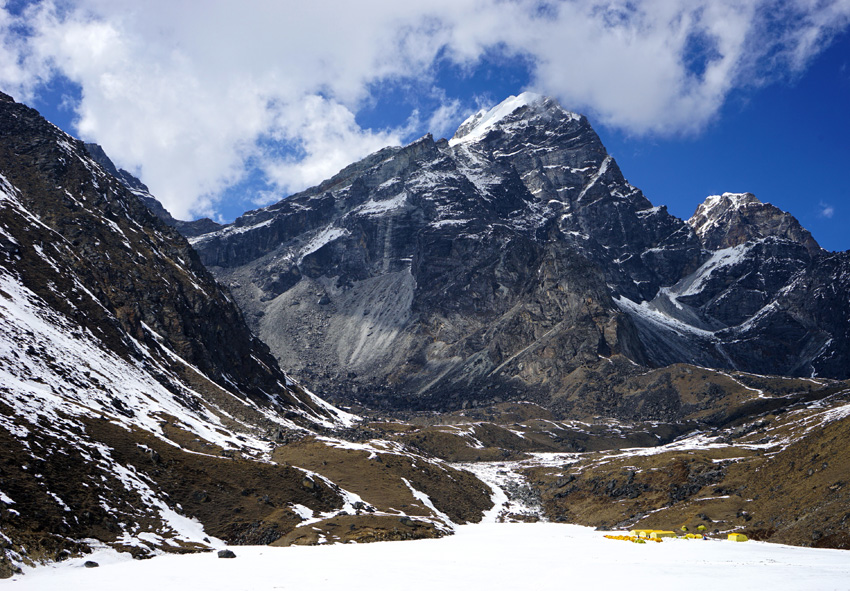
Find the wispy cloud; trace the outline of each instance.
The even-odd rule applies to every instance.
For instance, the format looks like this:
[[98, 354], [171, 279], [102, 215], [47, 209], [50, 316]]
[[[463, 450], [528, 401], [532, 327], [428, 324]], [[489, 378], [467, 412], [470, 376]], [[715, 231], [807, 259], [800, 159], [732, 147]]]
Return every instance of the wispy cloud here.
[[[850, 0], [696, 0], [686, 3], [663, 0], [551, 0], [436, 0], [414, 3], [386, 0], [336, 1], [320, 3], [261, 0], [245, 3], [209, 0], [200, 10], [196, 2], [169, 0], [65, 0], [60, 3], [43, 0], [16, 14], [0, 2], [0, 88], [26, 101], [54, 76], [65, 76], [83, 89], [76, 107], [78, 134], [102, 144], [120, 165], [137, 171], [177, 217], [215, 212], [222, 191], [244, 180], [248, 167], [256, 165], [281, 192], [297, 190], [328, 176], [349, 162], [384, 145], [404, 141], [415, 121], [439, 135], [448, 135], [469, 108], [451, 97], [431, 112], [418, 112], [397, 130], [361, 129], [354, 116], [387, 84], [407, 80], [433, 90], [442, 64], [450, 63], [471, 72], [493, 49], [528, 63], [533, 90], [558, 97], [564, 105], [634, 134], [675, 134], [700, 132], [717, 114], [732, 89], [764, 83], [801, 71], [850, 20]], [[293, 148], [283, 153], [274, 143]]]
[[819, 214], [820, 217], [830, 219], [834, 217], [835, 211], [835, 207], [822, 201], [819, 204], [820, 209]]

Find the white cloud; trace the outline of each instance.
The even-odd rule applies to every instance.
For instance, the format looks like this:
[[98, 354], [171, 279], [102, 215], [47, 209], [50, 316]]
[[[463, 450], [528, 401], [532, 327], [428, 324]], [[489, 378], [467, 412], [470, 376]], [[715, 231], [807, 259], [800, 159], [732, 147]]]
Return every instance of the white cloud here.
[[[278, 110], [270, 128], [270, 139], [296, 143], [297, 156], [278, 158], [267, 155], [261, 158], [261, 167], [270, 181], [285, 191], [293, 191], [320, 183], [364, 155], [378, 150], [389, 145], [401, 144], [401, 137], [393, 131], [375, 132], [365, 132], [357, 126], [354, 115], [344, 106], [318, 96], [310, 96], [300, 103], [288, 105], [286, 109]], [[256, 204], [263, 204], [269, 201], [269, 195]]]
[[459, 100], [455, 99], [446, 99], [430, 116], [427, 127], [434, 136], [438, 138], [445, 137], [451, 137], [456, 130], [458, 121], [464, 119], [467, 114]]
[[825, 218], [830, 219], [834, 217], [835, 211], [835, 207], [822, 201], [819, 204], [820, 209], [819, 216]]
[[0, 86], [6, 92], [14, 95], [21, 100], [32, 100], [35, 86], [49, 79], [51, 73], [47, 63], [37, 57], [32, 55], [32, 51], [25, 38], [21, 36], [20, 31], [25, 25], [25, 18], [14, 16], [7, 11], [4, 0], [0, 0]]
[[[556, 35], [554, 30], [542, 40], [539, 55], [545, 56], [535, 75], [539, 86], [593, 113], [606, 124], [621, 127], [636, 133], [657, 132], [663, 133], [695, 131], [703, 127], [717, 111], [734, 82], [747, 34], [747, 27], [752, 21], [753, 3], [745, 3], [741, 6], [724, 6], [725, 2], [712, 2], [697, 9], [681, 9], [682, 3], [649, 2], [634, 10], [628, 10], [624, 4], [619, 10], [609, 9], [610, 17], [595, 17], [569, 4], [550, 27], [569, 27], [567, 35]], [[705, 71], [699, 76], [689, 70], [685, 58], [694, 39], [702, 39], [713, 47], [712, 58], [705, 60]], [[570, 60], [559, 60], [558, 55], [572, 55]]]
[[[0, 87], [26, 101], [56, 72], [82, 86], [82, 98], [77, 107], [79, 135], [102, 144], [118, 164], [137, 172], [177, 217], [214, 212], [221, 192], [244, 178], [247, 168], [257, 164], [280, 192], [295, 191], [322, 180], [353, 160], [387, 144], [403, 142], [416, 125], [428, 125], [436, 135], [448, 135], [471, 107], [452, 97], [429, 113], [413, 112], [401, 129], [361, 130], [354, 117], [362, 107], [375, 104], [373, 92], [387, 82], [410, 81], [439, 97], [441, 89], [433, 89], [440, 65], [449, 62], [473, 70], [487, 52], [518, 56], [530, 64], [533, 89], [558, 97], [566, 107], [587, 112], [596, 120], [636, 134], [696, 133], [714, 118], [731, 90], [800, 71], [850, 20], [850, 0], [631, 0], [433, 0], [417, 3], [377, 0], [309, 2], [209, 0], [201, 4], [184, 0], [70, 0], [56, 6], [48, 1], [36, 2], [20, 16], [14, 16], [0, 0]], [[294, 155], [275, 148], [274, 140], [296, 148]]]

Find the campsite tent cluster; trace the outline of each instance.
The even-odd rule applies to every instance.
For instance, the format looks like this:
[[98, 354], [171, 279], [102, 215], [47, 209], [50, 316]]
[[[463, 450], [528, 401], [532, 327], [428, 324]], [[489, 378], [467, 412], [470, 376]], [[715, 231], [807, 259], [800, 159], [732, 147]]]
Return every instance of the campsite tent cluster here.
[[[635, 529], [637, 530], [631, 530], [628, 534], [608, 535], [603, 536], [609, 539], [629, 541], [636, 543], [644, 543], [648, 540], [657, 542], [661, 542], [665, 538], [678, 538], [676, 532], [669, 530]], [[748, 541], [748, 537], [744, 534], [740, 533], [730, 533], [726, 538], [731, 541], [742, 542]], [[702, 533], [698, 534], [686, 533], [680, 538], [687, 539], [707, 539]]]

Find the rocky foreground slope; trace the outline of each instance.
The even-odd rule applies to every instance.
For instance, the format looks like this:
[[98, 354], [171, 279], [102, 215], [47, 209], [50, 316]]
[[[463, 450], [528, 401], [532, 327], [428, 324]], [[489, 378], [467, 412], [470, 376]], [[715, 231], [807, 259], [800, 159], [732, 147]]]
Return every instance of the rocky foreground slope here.
[[[9, 576], [23, 564], [61, 559], [103, 542], [141, 557], [157, 552], [199, 551], [221, 543], [279, 543], [431, 537], [450, 531], [453, 522], [476, 521], [491, 504], [489, 489], [472, 476], [391, 443], [366, 441], [354, 447], [331, 436], [335, 430], [353, 426], [356, 418], [325, 403], [281, 371], [268, 348], [250, 333], [236, 304], [207, 271], [183, 237], [152, 214], [131, 190], [97, 163], [80, 143], [44, 120], [34, 111], [0, 94], [0, 450], [0, 577]], [[277, 462], [272, 454], [276, 445], [297, 441], [323, 458], [313, 470], [306, 458], [286, 457]], [[322, 474], [336, 472], [331, 457], [374, 477], [372, 490], [361, 479], [341, 477], [344, 487]]]
[[[686, 223], [650, 203], [640, 191], [628, 183], [585, 117], [565, 111], [554, 100], [525, 93], [468, 119], [449, 142], [427, 136], [405, 147], [384, 149], [347, 168], [323, 184], [241, 217], [229, 226], [191, 239], [203, 262], [231, 289], [253, 328], [283, 364], [340, 400], [356, 400], [375, 407], [448, 409], [524, 398], [555, 408], [564, 400], [617, 399], [616, 391], [633, 373], [677, 363], [789, 376], [847, 378], [850, 365], [850, 306], [845, 295], [850, 284], [850, 254], [825, 252], [792, 216], [745, 193], [710, 197]], [[623, 414], [604, 403], [597, 410], [603, 415]], [[646, 403], [654, 407], [664, 402], [652, 397]]]

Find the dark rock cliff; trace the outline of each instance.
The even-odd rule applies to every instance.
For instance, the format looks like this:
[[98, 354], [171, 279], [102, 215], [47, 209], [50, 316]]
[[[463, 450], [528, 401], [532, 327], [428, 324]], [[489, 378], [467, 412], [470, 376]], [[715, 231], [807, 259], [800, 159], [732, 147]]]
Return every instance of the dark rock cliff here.
[[[192, 240], [204, 261], [231, 287], [256, 330], [288, 367], [334, 394], [402, 406], [457, 407], [469, 402], [528, 396], [547, 399], [558, 377], [588, 362], [620, 353], [646, 361], [633, 324], [615, 305], [608, 284], [617, 281], [627, 293], [641, 293], [633, 277], [659, 284], [666, 276], [696, 265], [700, 246], [685, 224], [652, 205], [625, 180], [584, 118], [565, 112], [552, 102], [530, 100], [480, 139], [433, 140], [429, 135], [405, 148], [387, 148], [349, 167], [317, 187], [240, 218], [230, 227]], [[656, 248], [678, 232], [686, 244], [666, 257], [670, 269], [645, 265], [640, 258], [610, 271], [596, 261], [623, 251], [630, 235], [638, 236], [643, 250]], [[532, 158], [514, 154], [520, 141], [539, 142], [538, 155]], [[519, 126], [525, 136], [509, 128]]]
[[[208, 546], [210, 534], [233, 542], [258, 543], [292, 529], [303, 519], [285, 503], [298, 503], [324, 512], [343, 505], [337, 491], [325, 484], [303, 488], [304, 471], [270, 464], [266, 458], [277, 439], [347, 424], [350, 418], [311, 394], [281, 371], [267, 346], [251, 334], [236, 303], [217, 283], [182, 236], [151, 213], [132, 191], [89, 156], [82, 144], [42, 119], [37, 112], [0, 94], [0, 448], [0, 579], [13, 575], [22, 565], [62, 559], [89, 550], [92, 537], [141, 558], [155, 551], [198, 551]], [[268, 486], [276, 507], [258, 501], [259, 486]]]
[[744, 370], [756, 373], [814, 377], [847, 378], [850, 352], [846, 335], [850, 314], [850, 302], [834, 293], [835, 287], [847, 281], [846, 269], [850, 261], [849, 253], [829, 253], [821, 249], [809, 233], [790, 215], [750, 194], [726, 194], [707, 198], [688, 222], [698, 236], [703, 247], [702, 264], [693, 272], [684, 276], [672, 285], [663, 287], [649, 303], [636, 308], [633, 302], [623, 302], [640, 316], [645, 341], [653, 342], [657, 363], [696, 361], [703, 366]]

